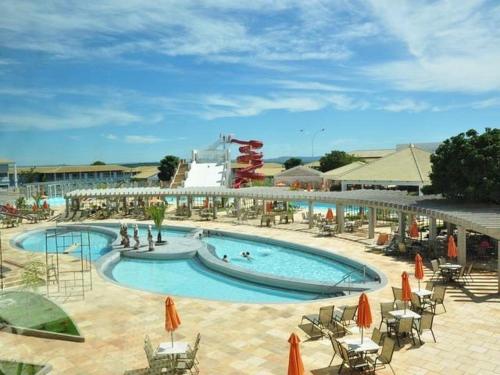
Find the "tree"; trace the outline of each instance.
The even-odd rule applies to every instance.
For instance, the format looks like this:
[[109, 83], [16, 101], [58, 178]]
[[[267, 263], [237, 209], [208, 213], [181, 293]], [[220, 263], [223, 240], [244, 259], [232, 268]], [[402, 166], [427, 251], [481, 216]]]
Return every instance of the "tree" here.
[[432, 185], [424, 191], [426, 192], [440, 193], [445, 197], [453, 199], [461, 199], [474, 202], [489, 202], [500, 203], [500, 129], [494, 129], [486, 128], [484, 133], [480, 134], [475, 130], [471, 129], [465, 133], [461, 133], [444, 141], [431, 157], [432, 169], [430, 176]]
[[326, 172], [343, 166], [351, 163], [359, 159], [343, 151], [334, 150], [320, 158], [320, 168], [319, 168], [321, 172]]
[[160, 181], [170, 181], [171, 179], [174, 175], [176, 170], [179, 163], [179, 159], [175, 156], [171, 155], [166, 155], [160, 162], [160, 166], [158, 167], [159, 173], [158, 172], [158, 177]]
[[98, 160], [96, 161], [95, 161], [90, 165], [106, 165], [106, 163], [102, 161]]
[[284, 164], [286, 170], [290, 169], [296, 166], [302, 165], [303, 164], [302, 159], [294, 157], [292, 157], [285, 161]]
[[165, 213], [166, 207], [165, 205], [159, 205], [157, 206], [153, 206], [149, 207], [148, 212], [154, 222], [158, 232], [157, 239], [157, 244], [161, 244], [163, 243], [161, 233], [161, 229], [162, 223], [165, 217]]
[[19, 173], [20, 180], [23, 182], [28, 183], [32, 183], [36, 182], [38, 177], [39, 177], [39, 174], [35, 172], [35, 167], [33, 166], [28, 170], [24, 170]]

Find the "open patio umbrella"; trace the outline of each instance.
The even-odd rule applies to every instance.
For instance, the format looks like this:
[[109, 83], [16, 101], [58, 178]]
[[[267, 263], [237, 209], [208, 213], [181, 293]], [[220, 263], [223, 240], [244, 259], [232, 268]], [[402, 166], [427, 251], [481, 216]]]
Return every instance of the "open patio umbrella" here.
[[329, 221], [333, 221], [334, 217], [334, 216], [333, 212], [331, 208], [328, 208], [326, 215], [326, 220]]
[[288, 375], [304, 375], [304, 368], [300, 352], [300, 345], [299, 347], [300, 339], [296, 334], [292, 333], [288, 340], [290, 344], [289, 358]]
[[456, 258], [457, 256], [457, 249], [455, 241], [453, 236], [451, 235], [449, 235], [448, 240], [448, 245], [447, 254], [449, 258]]
[[418, 238], [419, 236], [419, 231], [418, 224], [416, 220], [413, 220], [412, 224], [411, 224], [409, 232], [409, 236], [412, 238]]
[[[411, 301], [411, 289], [407, 272], [403, 272], [402, 275], [402, 301], [407, 302]], [[405, 313], [406, 311], [406, 302], [405, 304]]]
[[370, 306], [366, 293], [362, 293], [359, 298], [356, 322], [357, 326], [361, 328], [361, 343], [363, 343], [363, 332], [364, 328], [369, 328], [372, 322], [372, 318]]
[[174, 301], [171, 297], [167, 297], [165, 301], [165, 327], [166, 331], [171, 333], [171, 342], [173, 348], [173, 332], [179, 327], [181, 323], [180, 319], [176, 310]]
[[418, 286], [420, 290], [420, 279], [421, 281], [424, 277], [423, 266], [423, 261], [421, 256], [417, 253], [415, 257], [415, 277], [416, 277], [418, 281]]

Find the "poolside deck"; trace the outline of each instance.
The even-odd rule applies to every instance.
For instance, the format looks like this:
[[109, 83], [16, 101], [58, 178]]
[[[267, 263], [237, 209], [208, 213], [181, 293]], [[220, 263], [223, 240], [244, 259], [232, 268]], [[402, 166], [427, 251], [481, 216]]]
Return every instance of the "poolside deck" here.
[[[125, 288], [106, 282], [94, 274], [94, 291], [87, 294], [85, 300], [72, 300], [62, 305], [77, 323], [86, 339], [85, 343], [73, 343], [19, 336], [0, 332], [0, 344], [3, 358], [29, 362], [53, 364], [53, 374], [121, 374], [125, 371], [146, 367], [147, 363], [143, 349], [143, 336], [149, 334], [154, 344], [167, 340], [168, 336], [164, 329], [164, 296]], [[306, 339], [297, 326], [303, 313], [316, 312], [326, 301], [291, 304], [248, 304], [208, 301], [176, 297], [176, 304], [183, 323], [175, 335], [177, 340], [193, 341], [197, 332], [203, 334], [199, 354], [201, 374], [285, 374], [288, 362], [288, 338], [291, 332], [297, 332], [301, 338]], [[475, 276], [471, 286], [448, 290], [445, 302], [448, 312], [436, 316], [434, 330], [438, 343], [425, 333], [423, 337], [425, 344], [420, 347], [406, 346], [395, 352], [392, 364], [397, 374], [500, 374], [500, 297], [497, 293], [497, 274], [485, 272]], [[392, 300], [391, 285], [399, 286], [401, 272], [407, 270], [414, 285], [412, 263], [365, 251], [365, 247], [357, 242], [340, 238], [318, 237], [310, 232], [251, 226], [218, 221], [200, 224], [207, 228], [217, 228], [277, 238], [292, 242], [329, 249], [372, 264], [387, 275], [390, 283], [382, 289], [369, 294], [375, 325], [379, 324], [378, 302]], [[326, 368], [331, 359], [332, 349], [328, 339], [310, 342], [302, 342], [301, 347], [306, 373], [318, 375], [337, 373], [339, 360], [335, 359], [332, 367]], [[29, 259], [27, 253], [9, 248], [7, 239], [24, 230], [36, 227], [25, 223], [19, 228], [2, 230], [6, 258]], [[357, 302], [356, 295], [333, 300], [336, 305]], [[200, 226], [199, 222], [170, 222], [175, 225]], [[391, 374], [390, 368], [376, 372], [382, 374]], [[432, 273], [427, 269], [427, 277]]]

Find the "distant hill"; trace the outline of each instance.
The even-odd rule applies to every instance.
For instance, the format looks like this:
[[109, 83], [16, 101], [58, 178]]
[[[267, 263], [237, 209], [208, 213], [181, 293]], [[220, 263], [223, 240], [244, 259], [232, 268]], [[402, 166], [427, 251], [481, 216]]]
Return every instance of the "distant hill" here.
[[133, 168], [141, 166], [158, 166], [159, 164], [159, 162], [140, 162], [136, 163], [120, 163], [118, 164], [129, 168]]
[[284, 156], [280, 157], [272, 158], [268, 159], [264, 159], [264, 162], [273, 163], [278, 163], [282, 164], [287, 160], [293, 157], [293, 158], [297, 158], [301, 159], [304, 164], [319, 160], [321, 158], [319, 157], [318, 157], [298, 156]]

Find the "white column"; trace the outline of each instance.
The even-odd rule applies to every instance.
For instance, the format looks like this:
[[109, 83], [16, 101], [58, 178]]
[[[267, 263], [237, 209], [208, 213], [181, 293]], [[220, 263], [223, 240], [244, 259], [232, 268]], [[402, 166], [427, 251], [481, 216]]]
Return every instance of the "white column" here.
[[70, 215], [69, 214], [69, 207], [70, 203], [69, 198], [65, 198], [66, 208], [66, 216]]
[[241, 213], [241, 198], [235, 198], [234, 200], [234, 204], [235, 206], [237, 219], [239, 220]]
[[466, 231], [464, 227], [462, 226], [458, 226], [458, 236], [457, 241], [458, 259], [458, 263], [464, 266], [465, 266], [466, 262], [467, 262], [466, 255]]
[[376, 216], [376, 208], [370, 207], [369, 207], [368, 211], [369, 223], [368, 234], [368, 238], [373, 239], [375, 236]]
[[498, 291], [500, 294], [500, 240], [497, 240], [497, 251], [498, 257], [497, 262], [498, 270], [497, 268], [498, 286]]
[[15, 162], [14, 165], [14, 186], [17, 191], [18, 185], [18, 181], [17, 166]]
[[342, 182], [341, 185], [341, 191], [346, 191], [347, 189], [347, 184], [346, 182]]
[[435, 241], [437, 233], [436, 233], [437, 231], [436, 218], [432, 217], [429, 217], [429, 241]]
[[216, 201], [215, 197], [212, 197], [213, 218], [216, 219], [217, 217], [217, 212]]
[[308, 203], [309, 221], [309, 228], [311, 229], [313, 226], [313, 220], [312, 220], [314, 212], [314, 206], [313, 201], [310, 200]]
[[337, 221], [338, 233], [343, 233], [345, 228], [345, 215], [344, 206], [340, 204], [337, 204], [336, 207], [336, 215]]

